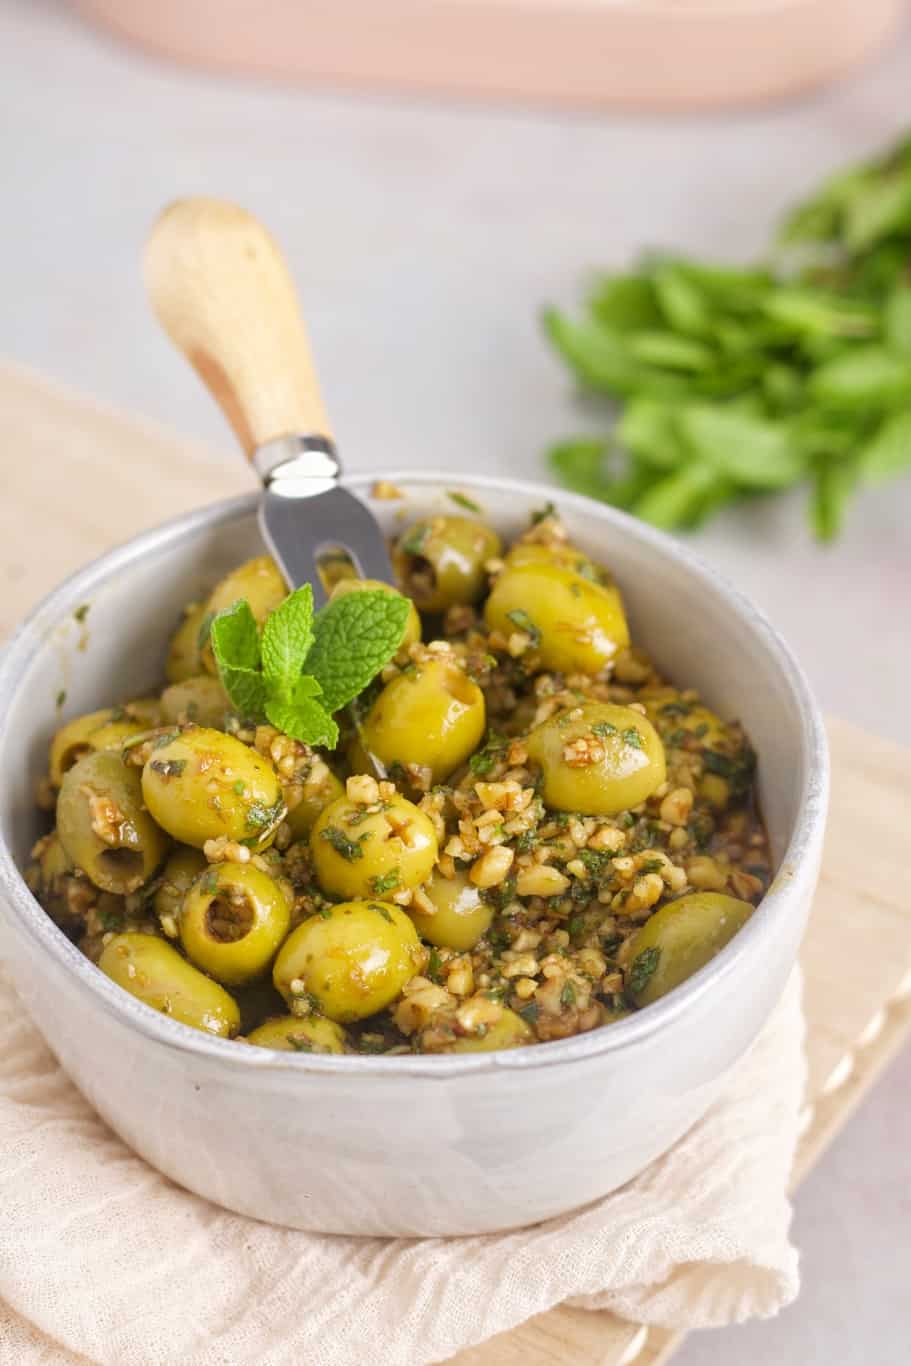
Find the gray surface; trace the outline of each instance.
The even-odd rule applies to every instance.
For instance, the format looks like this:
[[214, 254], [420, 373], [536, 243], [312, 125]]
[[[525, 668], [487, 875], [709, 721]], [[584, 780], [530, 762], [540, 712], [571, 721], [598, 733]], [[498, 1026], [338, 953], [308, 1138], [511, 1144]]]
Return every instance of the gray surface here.
[[[534, 312], [543, 300], [570, 300], [587, 268], [626, 261], [642, 245], [679, 245], [735, 260], [760, 251], [774, 216], [820, 172], [881, 145], [908, 120], [911, 37], [854, 81], [822, 96], [771, 112], [701, 119], [565, 116], [253, 87], [170, 70], [100, 40], [48, 0], [0, 0], [0, 154], [6, 193], [0, 228], [0, 350], [101, 397], [232, 449], [220, 417], [150, 321], [137, 268], [139, 246], [158, 207], [179, 193], [204, 192], [233, 196], [266, 218], [288, 251], [306, 304], [328, 403], [349, 466], [404, 464], [542, 476], [540, 453], [547, 440], [585, 425], [562, 374], [541, 343]], [[896, 1366], [909, 1360], [911, 1301], [908, 1296], [911, 1055], [907, 1052], [800, 1193], [796, 1234], [804, 1255], [805, 1294], [778, 1322], [708, 1335], [685, 1346], [681, 1366], [722, 1363], [740, 1366]], [[822, 553], [804, 535], [801, 504], [795, 499], [725, 516], [699, 536], [699, 550], [760, 602], [795, 645], [826, 708], [911, 743], [907, 682], [911, 668], [911, 479], [864, 496], [842, 543]]]

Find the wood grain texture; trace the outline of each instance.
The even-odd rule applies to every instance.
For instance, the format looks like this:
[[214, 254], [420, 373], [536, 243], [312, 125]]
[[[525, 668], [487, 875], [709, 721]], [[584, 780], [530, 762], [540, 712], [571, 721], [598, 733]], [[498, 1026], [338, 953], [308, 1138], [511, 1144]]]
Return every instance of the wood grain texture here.
[[[829, 724], [833, 764], [832, 804], [819, 892], [802, 952], [808, 1025], [809, 1082], [804, 1132], [795, 1166], [795, 1184], [810, 1169], [911, 1032], [911, 908], [904, 890], [906, 794], [911, 776], [911, 751], [834, 719]], [[0, 503], [0, 632], [6, 632], [37, 599], [86, 560], [167, 517], [255, 486], [240, 460], [218, 459], [212, 451], [67, 392], [26, 371], [0, 367], [0, 440], [6, 456], [4, 497]], [[662, 1366], [672, 1355], [680, 1336], [563, 1305], [452, 1359], [451, 1366], [629, 1366]]]
[[257, 218], [228, 201], [198, 197], [179, 200], [165, 209], [153, 226], [144, 253], [144, 277], [151, 304], [166, 333], [195, 369], [228, 419], [248, 457], [267, 442], [289, 435], [332, 436], [322, 399], [294, 283], [278, 245]]

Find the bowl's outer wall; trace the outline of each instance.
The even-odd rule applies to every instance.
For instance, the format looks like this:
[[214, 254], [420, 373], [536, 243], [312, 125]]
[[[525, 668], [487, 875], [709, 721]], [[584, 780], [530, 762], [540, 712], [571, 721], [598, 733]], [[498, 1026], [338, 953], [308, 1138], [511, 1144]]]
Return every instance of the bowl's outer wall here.
[[[680, 1009], [649, 1008], [654, 1028], [620, 1034], [621, 1024], [567, 1045], [548, 1045], [452, 1071], [447, 1060], [428, 1060], [422, 1071], [361, 1068], [357, 1058], [334, 1070], [257, 1051], [259, 1066], [236, 1065], [237, 1046], [173, 1046], [150, 1037], [145, 1018], [181, 1037], [185, 1032], [149, 1012], [105, 981], [32, 904], [9, 868], [3, 869], [2, 948], [27, 1007], [59, 1059], [95, 1108], [131, 1146], [174, 1180], [230, 1208], [268, 1221], [327, 1232], [436, 1235], [488, 1231], [532, 1222], [586, 1203], [628, 1181], [702, 1115], [772, 1009], [797, 954], [818, 873], [826, 795], [826, 758], [818, 717], [783, 664], [768, 628], [663, 540], [633, 523], [578, 500], [567, 500], [567, 520], [575, 539], [612, 568], [624, 590], [635, 633], [674, 679], [699, 688], [721, 712], [742, 717], [760, 753], [761, 798], [779, 858], [801, 819], [800, 856], [784, 863], [769, 897], [728, 951], [706, 969]], [[14, 643], [0, 698], [8, 703], [0, 737], [2, 772], [36, 777], [44, 770], [47, 738], [60, 719], [147, 690], [157, 682], [164, 645], [185, 601], [201, 595], [223, 571], [261, 549], [252, 511], [216, 508], [201, 529], [164, 532], [146, 554], [100, 562], [90, 577], [89, 610], [84, 626], [71, 617], [86, 591], [86, 580], [60, 588]], [[27, 782], [12, 781], [0, 795], [4, 838], [20, 864], [37, 830]], [[506, 535], [521, 529], [540, 495], [461, 480]], [[409, 512], [451, 508], [440, 485], [414, 485], [405, 477]], [[376, 504], [391, 528], [404, 511], [401, 503]], [[66, 709], [55, 716], [54, 697], [66, 687]]]

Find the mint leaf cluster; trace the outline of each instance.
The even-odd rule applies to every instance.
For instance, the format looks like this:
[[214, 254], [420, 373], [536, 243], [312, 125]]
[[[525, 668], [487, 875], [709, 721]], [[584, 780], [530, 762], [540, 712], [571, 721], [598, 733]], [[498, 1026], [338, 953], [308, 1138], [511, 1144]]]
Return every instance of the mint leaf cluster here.
[[856, 490], [911, 472], [911, 137], [907, 135], [869, 162], [836, 171], [783, 221], [766, 263], [738, 267], [681, 255], [649, 253], [629, 269], [596, 280], [580, 312], [573, 317], [551, 308], [543, 315], [547, 335], [584, 391], [604, 396], [603, 434], [573, 436], [550, 449], [551, 466], [565, 487], [618, 506], [663, 529], [694, 528], [729, 504], [808, 485], [808, 521], [819, 541], [829, 542], [839, 534]]
[[241, 599], [214, 617], [209, 633], [222, 684], [237, 711], [251, 721], [267, 720], [282, 732], [307, 744], [335, 747], [339, 732], [333, 714], [355, 698], [387, 664], [403, 641], [410, 603], [400, 594], [378, 590], [365, 590], [340, 596], [314, 615], [312, 587], [308, 584], [290, 594], [266, 619], [261, 635], [248, 601]]

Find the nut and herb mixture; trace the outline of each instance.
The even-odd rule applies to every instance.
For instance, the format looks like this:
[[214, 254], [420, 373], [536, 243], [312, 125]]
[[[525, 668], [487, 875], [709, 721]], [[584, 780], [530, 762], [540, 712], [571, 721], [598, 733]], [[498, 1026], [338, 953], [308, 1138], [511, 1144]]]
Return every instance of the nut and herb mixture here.
[[573, 545], [549, 508], [507, 549], [465, 495], [453, 495], [463, 514], [431, 517], [405, 529], [393, 549], [401, 593], [385, 584], [340, 577], [325, 608], [314, 614], [310, 586], [290, 594], [267, 556], [243, 564], [184, 614], [170, 644], [161, 694], [71, 719], [54, 735], [38, 802], [56, 822], [34, 848], [28, 882], [52, 918], [109, 977], [151, 1007], [192, 1026], [253, 1045], [307, 1052], [444, 1053], [504, 1048], [560, 1039], [609, 1024], [663, 996], [711, 959], [746, 921], [771, 880], [768, 841], [755, 805], [753, 751], [740, 725], [717, 717], [694, 692], [664, 679], [629, 635], [621, 592], [605, 570]]

